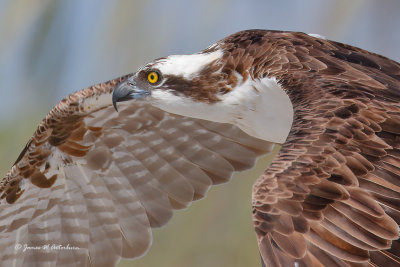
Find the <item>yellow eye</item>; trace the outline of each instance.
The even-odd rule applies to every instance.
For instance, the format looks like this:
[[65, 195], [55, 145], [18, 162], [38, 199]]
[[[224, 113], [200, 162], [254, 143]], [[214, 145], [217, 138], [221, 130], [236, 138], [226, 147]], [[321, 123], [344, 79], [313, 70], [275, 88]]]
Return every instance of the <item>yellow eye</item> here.
[[159, 78], [159, 76], [157, 72], [153, 71], [152, 71], [148, 73], [147, 78], [149, 83], [154, 84], [158, 82]]

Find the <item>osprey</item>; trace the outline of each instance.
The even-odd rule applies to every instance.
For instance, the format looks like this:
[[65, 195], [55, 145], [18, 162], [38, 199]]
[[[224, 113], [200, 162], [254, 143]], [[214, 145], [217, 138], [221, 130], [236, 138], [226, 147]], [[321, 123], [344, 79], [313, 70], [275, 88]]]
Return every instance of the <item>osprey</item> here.
[[[155, 60], [132, 74], [73, 93], [56, 105], [40, 124], [13, 166], [0, 183], [0, 261], [6, 266], [113, 266], [122, 258], [134, 258], [145, 254], [151, 243], [152, 235], [151, 228], [165, 225], [171, 217], [173, 210], [185, 208], [193, 201], [204, 197], [210, 185], [227, 182], [233, 172], [251, 168], [257, 156], [270, 152], [273, 144], [283, 144], [280, 152], [253, 185], [253, 219], [263, 266], [400, 266], [399, 222], [400, 216], [400, 64], [382, 56], [355, 47], [297, 32], [249, 30], [234, 34], [193, 55], [175, 55]], [[65, 249], [40, 249], [47, 244], [61, 244]], [[19, 243], [38, 249], [18, 250]]]

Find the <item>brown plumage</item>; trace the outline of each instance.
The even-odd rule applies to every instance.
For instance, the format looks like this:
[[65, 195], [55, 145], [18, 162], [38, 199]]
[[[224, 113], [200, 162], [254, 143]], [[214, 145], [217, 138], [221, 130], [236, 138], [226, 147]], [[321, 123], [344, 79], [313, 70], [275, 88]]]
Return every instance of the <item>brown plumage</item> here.
[[[261, 253], [266, 266], [292, 266], [296, 260], [302, 266], [323, 266], [369, 264], [394, 266], [400, 264], [400, 254], [398, 248], [400, 196], [399, 178], [400, 172], [400, 65], [384, 57], [342, 44], [318, 39], [299, 33], [248, 31], [231, 36], [224, 40], [228, 50], [244, 49], [252, 55], [245, 54], [245, 59], [251, 61], [253, 72], [242, 71], [243, 75], [258, 77], [266, 75], [277, 78], [291, 99], [295, 112], [292, 129], [278, 156], [253, 186], [253, 215]], [[269, 55], [260, 55], [259, 46], [268, 47], [262, 50]], [[233, 57], [233, 61], [242, 62], [237, 58]]]
[[[400, 216], [400, 63], [355, 47], [294, 32], [251, 30], [233, 34], [201, 53], [209, 53], [221, 49], [223, 59], [214, 61], [200, 71], [200, 76], [193, 78], [166, 76], [165, 86], [175, 89], [174, 94], [183, 95], [195, 101], [213, 104], [232, 92], [241, 83], [266, 77], [275, 78], [289, 97], [294, 111], [292, 128], [278, 155], [253, 186], [253, 219], [264, 266], [398, 266], [400, 262], [399, 226]], [[160, 110], [143, 101], [122, 102], [119, 113], [114, 112], [110, 96], [119, 82], [128, 79], [130, 75], [74, 93], [59, 103], [44, 119], [14, 165], [0, 183], [0, 237], [1, 261], [18, 265], [59, 261], [61, 265], [76, 263], [81, 265], [110, 266], [123, 257], [132, 258], [145, 254], [150, 244], [152, 227], [163, 226], [172, 215], [171, 210], [187, 207], [191, 201], [202, 198], [211, 184], [226, 182], [233, 172], [251, 168], [257, 155], [270, 152], [271, 143], [247, 135], [236, 126], [175, 115]], [[37, 246], [48, 243], [63, 243], [64, 239], [80, 250], [20, 253], [14, 250], [14, 243], [28, 243]], [[138, 78], [158, 62], [166, 59], [158, 59], [137, 73]]]

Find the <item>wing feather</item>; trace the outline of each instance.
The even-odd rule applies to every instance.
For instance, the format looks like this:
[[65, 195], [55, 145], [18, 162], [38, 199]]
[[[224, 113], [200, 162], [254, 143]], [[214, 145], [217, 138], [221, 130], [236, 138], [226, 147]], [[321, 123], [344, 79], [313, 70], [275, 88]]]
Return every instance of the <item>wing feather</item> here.
[[[285, 65], [269, 62], [268, 68], [273, 70], [268, 74], [278, 78], [291, 100], [295, 111], [293, 126], [286, 142], [271, 165], [253, 186], [253, 216], [261, 254], [266, 266], [292, 266], [298, 263], [302, 266], [397, 266], [400, 258], [399, 249], [400, 201], [400, 141], [399, 137], [400, 121], [400, 65], [396, 62], [360, 49], [326, 40], [315, 39], [300, 33], [269, 32], [264, 34], [283, 46], [291, 48], [274, 52], [276, 58], [290, 63]], [[245, 35], [252, 32], [243, 32], [242, 40], [246, 40]], [[293, 238], [294, 233], [304, 238]], [[291, 243], [297, 243], [294, 248]]]
[[[234, 126], [192, 119], [166, 113], [143, 102], [122, 103], [119, 114], [113, 109], [111, 101], [112, 90], [123, 77], [72, 94], [57, 105], [42, 122], [16, 163], [0, 183], [0, 218], [3, 225], [0, 232], [1, 263], [28, 266], [44, 264], [51, 266], [77, 265], [82, 266], [113, 266], [121, 257], [134, 258], [145, 254], [151, 245], [152, 237], [151, 228], [164, 226], [173, 215], [173, 210], [185, 208], [193, 201], [204, 197], [211, 185], [228, 181], [234, 172], [252, 167], [257, 156], [271, 151], [272, 144], [250, 137]], [[49, 244], [60, 244], [74, 249], [32, 250], [28, 253], [13, 249], [18, 244], [39, 247]]]

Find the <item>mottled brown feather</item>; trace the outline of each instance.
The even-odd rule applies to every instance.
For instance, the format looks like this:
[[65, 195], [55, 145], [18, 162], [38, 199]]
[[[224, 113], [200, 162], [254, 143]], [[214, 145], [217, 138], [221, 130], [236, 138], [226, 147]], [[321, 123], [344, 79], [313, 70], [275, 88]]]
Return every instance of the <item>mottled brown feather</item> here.
[[[0, 182], [0, 239], [0, 263], [12, 266], [41, 266], [48, 262], [63, 266], [113, 266], [122, 258], [136, 258], [146, 253], [152, 241], [151, 227], [162, 227], [171, 218], [173, 210], [186, 208], [195, 200], [203, 198], [211, 185], [228, 182], [234, 172], [250, 168], [254, 165], [256, 157], [272, 150], [272, 144], [249, 136], [235, 126], [188, 118], [167, 113], [144, 102], [136, 101], [121, 103], [118, 114], [113, 108], [111, 98], [112, 91], [125, 76], [71, 94], [54, 107], [41, 123], [11, 169]], [[26, 244], [30, 246], [42, 246], [48, 244], [70, 245], [80, 250], [59, 250], [26, 252], [14, 249], [16, 244]]]
[[[275, 76], [290, 98], [295, 110], [293, 127], [279, 154], [262, 176], [255, 183], [253, 189], [253, 215], [261, 253], [267, 266], [285, 266], [283, 262], [278, 263], [282, 252], [289, 257], [297, 257], [280, 242], [273, 241], [276, 233], [283, 234], [281, 220], [287, 221], [287, 216], [292, 216], [295, 230], [307, 239], [307, 260], [300, 260], [301, 266], [318, 266], [309, 259], [317, 259], [325, 266], [346, 266], [350, 263], [383, 266], [391, 263], [400, 256], [397, 250], [388, 250], [379, 254], [370, 252], [397, 246], [400, 203], [399, 177], [400, 83], [400, 66], [397, 62], [361, 49], [331, 41], [312, 37], [302, 33], [252, 30], [238, 33], [224, 39], [221, 43], [225, 53], [233, 55], [236, 47], [246, 47], [247, 54], [235, 54], [231, 60], [235, 62], [250, 56], [254, 57], [250, 75], [242, 70], [241, 75], [258, 78]], [[273, 253], [278, 261], [268, 260]], [[292, 233], [286, 230], [287, 238]], [[298, 192], [293, 194], [283, 192]], [[265, 242], [271, 242], [272, 247]]]
[[[231, 92], [238, 83], [237, 73], [241, 75], [244, 81], [250, 79], [275, 78], [288, 95], [294, 108], [293, 126], [279, 154], [253, 186], [253, 219], [261, 256], [265, 266], [347, 266], [398, 266], [400, 261], [399, 225], [400, 215], [400, 64], [382, 56], [348, 45], [295, 32], [248, 30], [231, 35], [201, 53], [207, 53], [221, 48], [224, 56], [203, 69], [200, 76], [190, 80], [179, 77], [167, 77], [168, 85], [179, 93], [201, 102], [212, 103], [220, 101], [220, 96]], [[85, 111], [81, 101], [97, 99], [103, 94], [110, 94], [124, 77], [74, 93], [60, 102], [41, 123], [13, 166], [0, 183], [1, 208], [0, 219], [12, 221], [8, 227], [0, 226], [0, 230], [8, 234], [20, 229], [21, 235], [38, 244], [46, 240], [44, 234], [31, 218], [51, 222], [57, 240], [72, 240], [83, 249], [75, 252], [73, 260], [83, 265], [114, 264], [121, 256], [134, 257], [144, 254], [148, 247], [150, 236], [146, 229], [164, 225], [172, 215], [171, 210], [186, 207], [191, 201], [203, 197], [209, 185], [227, 181], [233, 171], [252, 167], [254, 156], [269, 150], [268, 146], [227, 125], [214, 124], [168, 114], [148, 107], [122, 110], [118, 118], [112, 115], [110, 106]], [[242, 145], [239, 151], [251, 151], [253, 156], [248, 161], [223, 152], [217, 144], [208, 141], [206, 136], [191, 139], [190, 144], [178, 138], [198, 128], [223, 136], [225, 141], [219, 145], [235, 147], [232, 142]], [[28, 254], [18, 257], [6, 251], [2, 260], [15, 258], [17, 264], [25, 257], [26, 261], [54, 260], [54, 255]], [[156, 178], [141, 174], [140, 167], [153, 169]], [[70, 197], [55, 205], [52, 196], [66, 194]], [[89, 242], [92, 229], [99, 229], [95, 246]], [[140, 219], [134, 223], [123, 216], [131, 213]], [[72, 213], [81, 227], [74, 221], [62, 220]], [[145, 234], [127, 236], [132, 228]], [[71, 264], [71, 259], [60, 254], [59, 259]], [[203, 150], [192, 153], [193, 144], [200, 146]], [[74, 232], [80, 232], [81, 240], [73, 239]], [[11, 220], [12, 216], [24, 216], [21, 220]], [[145, 199], [150, 190], [154, 199]], [[127, 133], [132, 143], [124, 143]], [[129, 124], [120, 121], [134, 117]], [[90, 175], [81, 176], [88, 167]], [[117, 218], [121, 218], [120, 227], [116, 227]], [[8, 241], [2, 236], [0, 246]], [[92, 125], [84, 124], [87, 119], [91, 119]], [[165, 170], [166, 177], [156, 170]], [[173, 154], [167, 152], [171, 147], [175, 149]], [[55, 166], [54, 159], [63, 162]], [[79, 159], [86, 159], [85, 164], [79, 163]], [[116, 160], [121, 164], [117, 167], [113, 165]], [[163, 169], [166, 163], [173, 168]], [[121, 179], [102, 179], [109, 176]], [[90, 181], [90, 187], [84, 185], [85, 181]], [[143, 206], [134, 206], [141, 200]], [[139, 161], [142, 165], [128, 164]], [[89, 258], [92, 252], [98, 257]], [[101, 199], [101, 204], [91, 199]], [[190, 122], [187, 128], [182, 122]], [[121, 234], [121, 228], [129, 230]], [[163, 140], [160, 145], [154, 140]]]

